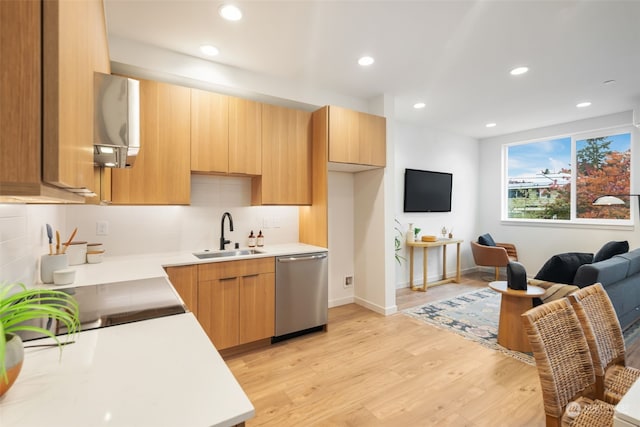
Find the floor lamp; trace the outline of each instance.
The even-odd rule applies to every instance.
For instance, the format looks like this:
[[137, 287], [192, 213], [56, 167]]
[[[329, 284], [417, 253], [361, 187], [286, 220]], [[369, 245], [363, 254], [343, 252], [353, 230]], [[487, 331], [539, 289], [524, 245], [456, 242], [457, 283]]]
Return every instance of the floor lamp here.
[[[640, 207], [640, 194], [620, 194], [616, 195], [609, 195], [601, 196], [597, 198], [593, 201], [592, 205], [597, 206], [606, 206], [619, 205], [623, 205], [626, 203], [618, 197], [630, 197], [634, 196], [638, 197], [638, 204]], [[640, 209], [639, 214], [640, 216]]]

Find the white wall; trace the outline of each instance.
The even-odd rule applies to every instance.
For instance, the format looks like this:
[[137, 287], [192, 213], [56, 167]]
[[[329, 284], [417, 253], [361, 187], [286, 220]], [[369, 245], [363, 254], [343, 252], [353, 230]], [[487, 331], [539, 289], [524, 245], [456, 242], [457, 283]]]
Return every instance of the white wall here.
[[[479, 193], [478, 175], [485, 172], [484, 166], [480, 171], [478, 140], [424, 127], [397, 122], [395, 132], [396, 147], [395, 152], [395, 194], [392, 195], [395, 207], [395, 216], [401, 224], [400, 229], [406, 232], [409, 222], [422, 229], [421, 234], [439, 236], [441, 228], [453, 229], [454, 238], [463, 239], [461, 247], [461, 265], [463, 270], [476, 269], [470, 250], [469, 241], [476, 238], [477, 230], [476, 218], [485, 206], [484, 200], [479, 206]], [[405, 168], [410, 168], [453, 173], [452, 210], [446, 213], [403, 213], [404, 173]], [[430, 249], [428, 260], [428, 282], [442, 277], [442, 259], [439, 249]], [[409, 260], [403, 237], [403, 248], [399, 254], [407, 259], [400, 265], [396, 264], [396, 287], [407, 287], [409, 280]], [[415, 249], [414, 281], [418, 284], [422, 284], [422, 249]], [[447, 272], [450, 276], [456, 270], [455, 245], [450, 245], [447, 254]]]
[[358, 282], [355, 289], [356, 301], [360, 304], [382, 314], [390, 314], [396, 311], [395, 296], [392, 301], [386, 301], [386, 266], [384, 206], [385, 199], [384, 184], [384, 177], [385, 173], [383, 169], [374, 169], [357, 173], [354, 178], [354, 201], [355, 205], [354, 244], [354, 265]]
[[[533, 226], [502, 222], [500, 212], [500, 199], [502, 172], [502, 145], [508, 143], [519, 142], [608, 128], [631, 125], [632, 112], [622, 113], [526, 131], [504, 136], [480, 140], [480, 179], [479, 192], [482, 203], [478, 212], [478, 233], [490, 232], [496, 241], [511, 242], [517, 246], [519, 261], [523, 263], [529, 275], [534, 276], [548, 258], [555, 254], [566, 252], [595, 252], [606, 242], [612, 240], [628, 240], [631, 248], [636, 248], [640, 243], [640, 238], [637, 234], [637, 223], [633, 230], [626, 228], [550, 225], [540, 224]], [[634, 130], [632, 151], [634, 158], [634, 167], [637, 172], [640, 165], [638, 130]], [[638, 183], [638, 172], [632, 178], [632, 193], [640, 190]], [[634, 210], [634, 221], [638, 220], [638, 212]]]
[[[350, 173], [330, 171], [328, 175], [328, 236], [330, 252], [329, 261], [329, 306], [331, 307], [354, 302], [354, 289], [358, 284], [358, 277], [354, 276], [354, 174]], [[348, 288], [343, 287], [346, 275], [354, 277], [354, 284]]]

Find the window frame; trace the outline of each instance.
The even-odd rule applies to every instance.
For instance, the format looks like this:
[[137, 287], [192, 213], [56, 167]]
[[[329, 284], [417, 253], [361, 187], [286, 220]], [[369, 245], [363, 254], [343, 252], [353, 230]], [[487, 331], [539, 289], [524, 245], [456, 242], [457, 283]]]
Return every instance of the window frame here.
[[[501, 151], [502, 160], [500, 202], [501, 222], [505, 224], [521, 225], [550, 226], [588, 228], [633, 229], [638, 220], [638, 213], [640, 208], [637, 197], [630, 197], [630, 212], [629, 219], [578, 218], [577, 217], [577, 194], [575, 185], [577, 176], [576, 157], [577, 152], [576, 147], [578, 141], [594, 138], [625, 134], [629, 134], [630, 142], [630, 194], [637, 194], [634, 187], [635, 168], [634, 149], [634, 128], [630, 126], [618, 126], [609, 128], [587, 131], [581, 131], [502, 144]], [[571, 151], [571, 183], [572, 187], [570, 199], [570, 215], [569, 219], [512, 218], [508, 218], [509, 194], [509, 159], [508, 155], [509, 147], [528, 144], [538, 143], [570, 137]]]

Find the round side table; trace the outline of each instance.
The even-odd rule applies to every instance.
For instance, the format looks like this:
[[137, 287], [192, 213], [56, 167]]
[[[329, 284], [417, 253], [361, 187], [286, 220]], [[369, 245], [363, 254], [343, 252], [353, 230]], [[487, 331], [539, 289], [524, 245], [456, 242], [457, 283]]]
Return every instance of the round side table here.
[[526, 290], [515, 290], [508, 288], [506, 281], [494, 281], [489, 283], [490, 288], [502, 294], [500, 312], [498, 331], [498, 344], [508, 349], [521, 352], [532, 352], [520, 315], [533, 307], [532, 299], [541, 296], [545, 293], [544, 289], [533, 285], [529, 285]]

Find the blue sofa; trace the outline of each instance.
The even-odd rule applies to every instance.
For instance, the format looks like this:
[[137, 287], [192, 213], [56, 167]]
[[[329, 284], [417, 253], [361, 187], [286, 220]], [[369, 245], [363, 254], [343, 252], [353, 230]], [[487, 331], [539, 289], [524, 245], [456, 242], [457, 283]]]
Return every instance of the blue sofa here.
[[640, 249], [636, 249], [626, 253], [617, 255], [608, 259], [589, 264], [583, 264], [577, 270], [572, 284], [581, 288], [598, 282], [602, 284], [612, 302], [623, 330], [630, 326], [640, 318]]

